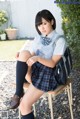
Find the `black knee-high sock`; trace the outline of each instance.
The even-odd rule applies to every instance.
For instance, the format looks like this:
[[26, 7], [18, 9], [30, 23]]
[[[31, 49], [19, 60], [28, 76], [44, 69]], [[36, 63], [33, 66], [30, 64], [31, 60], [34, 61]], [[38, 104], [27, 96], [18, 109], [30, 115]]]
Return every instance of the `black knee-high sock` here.
[[32, 111], [31, 113], [30, 113], [26, 115], [22, 116], [22, 119], [34, 119], [34, 116]]
[[27, 72], [28, 66], [26, 63], [27, 62], [17, 61], [16, 68], [16, 93], [15, 94], [19, 96], [21, 96], [21, 95], [23, 92], [23, 84], [25, 80], [25, 76]]

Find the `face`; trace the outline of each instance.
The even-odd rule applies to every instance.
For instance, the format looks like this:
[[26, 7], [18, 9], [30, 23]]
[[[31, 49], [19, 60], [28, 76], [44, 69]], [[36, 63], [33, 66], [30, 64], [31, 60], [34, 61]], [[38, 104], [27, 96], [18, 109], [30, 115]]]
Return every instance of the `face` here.
[[38, 27], [39, 32], [40, 31], [42, 35], [47, 35], [51, 32], [53, 31], [52, 24], [53, 26], [53, 21], [50, 22], [46, 21], [43, 17], [42, 19], [42, 25], [41, 23]]

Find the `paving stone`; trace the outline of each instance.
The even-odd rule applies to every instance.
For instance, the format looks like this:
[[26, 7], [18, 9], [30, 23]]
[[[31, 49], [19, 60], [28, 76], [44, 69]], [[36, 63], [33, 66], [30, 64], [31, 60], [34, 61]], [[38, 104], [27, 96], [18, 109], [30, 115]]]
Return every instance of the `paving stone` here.
[[[19, 112], [18, 114], [18, 109], [12, 110], [7, 110], [8, 106], [9, 106], [10, 100], [13, 95], [15, 92], [15, 87], [14, 83], [16, 82], [15, 79], [16, 70], [15, 72], [16, 67], [16, 63], [15, 61], [11, 61], [7, 62], [8, 61], [2, 61], [4, 62], [0, 62], [0, 80], [1, 78], [0, 82], [0, 119], [1, 119], [5, 119], [3, 118], [1, 116], [1, 115], [6, 116], [7, 113], [8, 117], [9, 118], [5, 118], [6, 119], [18, 119], [19, 117], [18, 118]], [[53, 101], [54, 103], [53, 102], [54, 115], [55, 119], [71, 119], [70, 114], [69, 106], [68, 103], [67, 99], [67, 95], [63, 93], [63, 94], [57, 96], [55, 101]], [[73, 90], [73, 107], [74, 119], [80, 119], [80, 71], [78, 70], [73, 70], [71, 76], [72, 74], [73, 82], [72, 88]], [[40, 100], [37, 101], [36, 106], [37, 115], [36, 119], [51, 119], [50, 114], [49, 106], [48, 105], [48, 101], [47, 97], [41, 97]]]

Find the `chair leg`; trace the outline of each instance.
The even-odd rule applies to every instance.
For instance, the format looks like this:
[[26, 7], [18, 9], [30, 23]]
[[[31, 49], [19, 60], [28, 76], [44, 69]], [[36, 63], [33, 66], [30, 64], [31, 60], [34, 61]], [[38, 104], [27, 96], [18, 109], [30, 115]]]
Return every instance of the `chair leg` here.
[[19, 108], [19, 119], [21, 119], [21, 113]]
[[65, 94], [67, 94], [67, 89], [65, 87]]
[[70, 94], [71, 93], [69, 88], [71, 87], [67, 86], [68, 97], [70, 110], [71, 115], [71, 119], [73, 119], [73, 113], [72, 108], [72, 104], [71, 101], [72, 103], [71, 98], [72, 98]]
[[35, 104], [33, 104], [34, 115], [36, 118], [36, 111]]
[[48, 94], [48, 98], [49, 106], [51, 114], [51, 119], [54, 119], [53, 112], [52, 99], [52, 95], [50, 94]]
[[70, 83], [70, 89], [71, 101], [72, 106], [73, 104], [72, 93], [72, 83]]

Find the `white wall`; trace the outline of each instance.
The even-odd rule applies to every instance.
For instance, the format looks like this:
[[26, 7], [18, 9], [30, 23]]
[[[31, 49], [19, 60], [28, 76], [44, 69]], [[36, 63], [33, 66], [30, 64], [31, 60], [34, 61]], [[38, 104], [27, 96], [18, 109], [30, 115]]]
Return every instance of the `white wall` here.
[[59, 8], [58, 8], [54, 2], [54, 0], [14, 0], [16, 1], [11, 0], [11, 4], [12, 16], [12, 20], [14, 27], [20, 28], [19, 29], [19, 34], [17, 34], [21, 37], [27, 37], [25, 36], [30, 37], [34, 37], [37, 33], [35, 29], [35, 17], [38, 11], [43, 10], [41, 9], [46, 9], [50, 10], [56, 19], [57, 25], [57, 30], [56, 28], [57, 32], [58, 32], [62, 34], [63, 33], [61, 27], [61, 12]]

